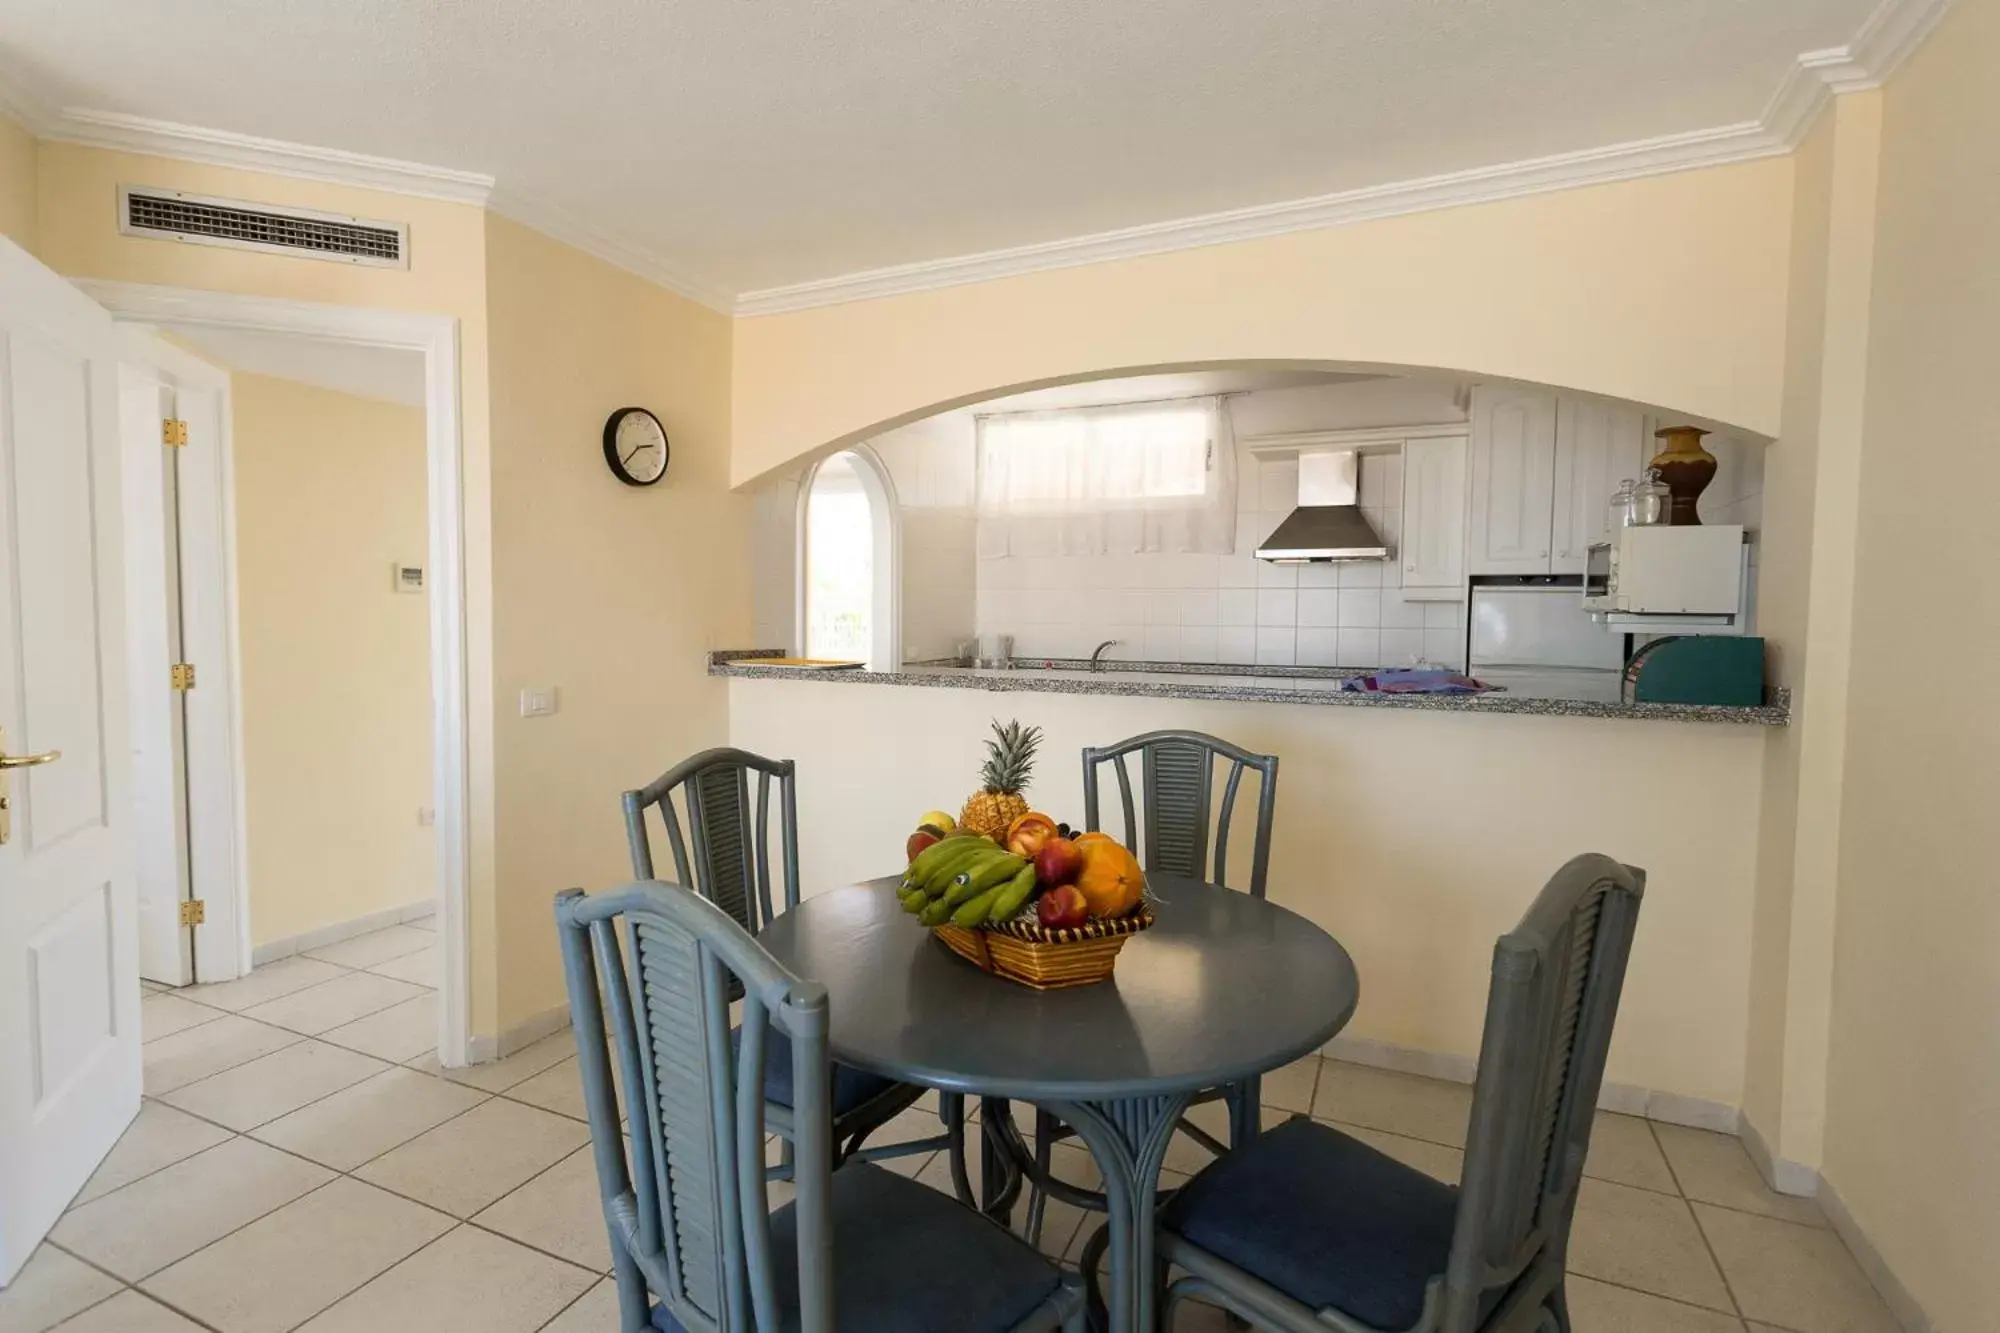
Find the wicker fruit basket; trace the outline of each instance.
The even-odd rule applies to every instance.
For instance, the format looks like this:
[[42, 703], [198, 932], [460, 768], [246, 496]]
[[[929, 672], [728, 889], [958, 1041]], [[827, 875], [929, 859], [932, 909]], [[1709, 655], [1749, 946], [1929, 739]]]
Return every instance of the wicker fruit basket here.
[[1111, 977], [1118, 954], [1130, 938], [1155, 924], [1151, 904], [1145, 901], [1126, 917], [1090, 920], [1078, 928], [1048, 930], [1026, 917], [973, 929], [948, 924], [934, 927], [933, 932], [947, 947], [986, 972], [1032, 988], [1047, 990], [1095, 984]]

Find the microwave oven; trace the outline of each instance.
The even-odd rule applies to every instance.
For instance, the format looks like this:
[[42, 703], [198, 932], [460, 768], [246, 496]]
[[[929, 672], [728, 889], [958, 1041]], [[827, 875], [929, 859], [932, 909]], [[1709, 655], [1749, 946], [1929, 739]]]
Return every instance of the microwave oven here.
[[1748, 559], [1744, 528], [1738, 525], [1653, 526], [1626, 527], [1588, 546], [1582, 592], [1583, 607], [1606, 624], [1669, 632], [1676, 627], [1738, 629], [1746, 602]]

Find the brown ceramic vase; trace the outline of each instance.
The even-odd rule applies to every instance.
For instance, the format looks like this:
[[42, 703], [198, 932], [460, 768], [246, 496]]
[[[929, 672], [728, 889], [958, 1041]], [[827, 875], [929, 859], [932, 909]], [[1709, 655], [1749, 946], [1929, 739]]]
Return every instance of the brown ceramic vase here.
[[1697, 500], [1716, 474], [1719, 460], [1700, 443], [1708, 431], [1692, 426], [1672, 426], [1655, 431], [1664, 446], [1649, 462], [1669, 488], [1670, 500], [1667, 522], [1669, 526], [1701, 525]]

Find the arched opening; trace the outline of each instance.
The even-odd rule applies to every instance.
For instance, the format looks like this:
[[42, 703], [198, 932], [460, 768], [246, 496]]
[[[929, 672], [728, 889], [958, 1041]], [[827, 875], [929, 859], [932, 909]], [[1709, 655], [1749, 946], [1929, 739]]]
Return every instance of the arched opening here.
[[859, 447], [828, 456], [813, 469], [801, 491], [798, 532], [797, 641], [804, 656], [818, 659], [861, 660], [876, 670], [893, 670], [899, 663], [899, 549], [894, 488], [886, 470], [867, 448]]

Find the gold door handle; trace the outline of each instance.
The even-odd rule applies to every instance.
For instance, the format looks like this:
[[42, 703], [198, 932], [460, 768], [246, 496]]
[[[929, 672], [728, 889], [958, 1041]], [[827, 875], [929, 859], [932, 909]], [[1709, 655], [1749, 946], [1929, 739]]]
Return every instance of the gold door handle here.
[[61, 758], [61, 750], [51, 750], [36, 754], [11, 756], [0, 753], [0, 770], [6, 770], [35, 767], [51, 763]]

